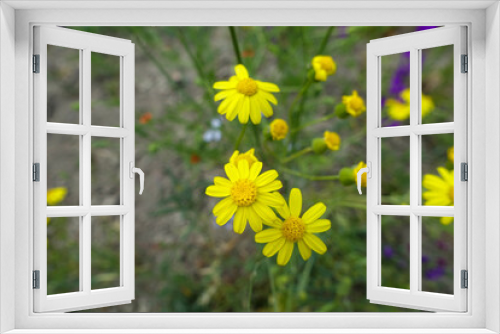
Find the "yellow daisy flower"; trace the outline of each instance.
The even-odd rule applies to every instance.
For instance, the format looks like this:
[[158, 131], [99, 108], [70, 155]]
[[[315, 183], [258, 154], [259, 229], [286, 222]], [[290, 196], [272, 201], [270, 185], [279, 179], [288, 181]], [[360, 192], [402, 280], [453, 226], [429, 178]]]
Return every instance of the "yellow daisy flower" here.
[[282, 119], [276, 119], [271, 122], [270, 127], [270, 132], [272, 136], [273, 140], [281, 140], [285, 138], [287, 134], [289, 129], [288, 125], [286, 121]]
[[329, 149], [335, 151], [339, 150], [341, 142], [341, 139], [339, 135], [335, 132], [324, 131], [324, 140], [326, 144]]
[[[443, 167], [438, 167], [437, 170], [441, 177], [431, 174], [424, 175], [423, 183], [423, 187], [428, 190], [423, 193], [423, 197], [425, 201], [425, 205], [436, 206], [454, 206], [454, 170], [448, 170]], [[447, 225], [453, 221], [453, 217], [444, 217], [440, 219], [442, 224]]]
[[255, 157], [254, 153], [256, 149], [252, 148], [251, 149], [244, 153], [240, 153], [238, 150], [234, 151], [234, 152], [231, 157], [229, 162], [233, 164], [237, 167], [238, 163], [243, 160], [247, 161], [249, 165], [249, 167], [252, 167], [253, 163], [260, 161]]
[[300, 189], [294, 188], [290, 191], [289, 206], [285, 203], [283, 206], [276, 208], [283, 220], [278, 219], [274, 221], [272, 227], [256, 234], [254, 239], [258, 243], [267, 243], [263, 250], [263, 255], [270, 257], [278, 253], [277, 260], [278, 265], [285, 266], [289, 261], [293, 252], [294, 245], [296, 242], [301, 255], [304, 260], [308, 260], [312, 254], [311, 249], [320, 254], [324, 254], [327, 248], [323, 241], [314, 234], [324, 232], [331, 228], [331, 222], [327, 219], [318, 219], [323, 215], [326, 210], [326, 206], [320, 202], [314, 205], [301, 216], [302, 206], [302, 195]]
[[[393, 99], [389, 99], [385, 102], [385, 106], [388, 107], [388, 113], [390, 118], [400, 121], [408, 119], [410, 115], [410, 91], [408, 87], [399, 94], [403, 102]], [[421, 106], [422, 116], [423, 118], [432, 111], [434, 110], [435, 106], [433, 101], [431, 97], [426, 95], [422, 94]]]
[[342, 97], [342, 102], [345, 106], [346, 108], [346, 112], [353, 116], [353, 117], [357, 117], [366, 111], [366, 107], [364, 101], [358, 94], [356, 90], [353, 90], [352, 95], [347, 95]]
[[[357, 180], [357, 173], [358, 173], [360, 169], [365, 168], [367, 167], [366, 163], [365, 163], [362, 161], [358, 163], [358, 164], [353, 170], [353, 177], [356, 184]], [[362, 187], [366, 187], [367, 185], [367, 173], [363, 173], [361, 179], [361, 183]]]
[[454, 160], [454, 147], [450, 147], [447, 151], [447, 156], [450, 162], [451, 161], [453, 164]]
[[315, 80], [320, 81], [326, 81], [328, 76], [333, 75], [336, 71], [336, 64], [332, 57], [323, 55], [318, 55], [313, 58], [312, 63], [313, 68], [315, 72]]
[[47, 194], [47, 205], [51, 206], [56, 205], [65, 199], [65, 198], [67, 194], [67, 188], [63, 187], [56, 187], [58, 188], [54, 188], [48, 189]]
[[244, 230], [248, 221], [252, 229], [256, 232], [262, 231], [262, 224], [271, 224], [276, 218], [276, 216], [270, 207], [278, 207], [284, 205], [284, 199], [275, 191], [283, 187], [281, 181], [277, 180], [278, 174], [276, 170], [270, 170], [261, 174], [262, 166], [262, 162], [254, 162], [250, 168], [247, 160], [240, 160], [237, 167], [232, 162], [225, 165], [225, 172], [229, 179], [222, 177], [214, 177], [214, 185], [207, 187], [206, 194], [211, 197], [224, 198], [213, 208], [213, 213], [216, 217], [216, 223], [221, 226], [225, 225], [234, 214], [234, 219], [233, 226], [234, 232], [241, 234]]
[[213, 86], [214, 89], [223, 90], [214, 96], [215, 101], [223, 100], [218, 107], [218, 113], [225, 114], [228, 121], [233, 121], [237, 115], [241, 124], [247, 124], [250, 117], [253, 124], [259, 124], [261, 121], [261, 116], [269, 117], [273, 115], [273, 111], [269, 102], [275, 105], [278, 103], [276, 99], [271, 93], [280, 92], [279, 87], [272, 83], [263, 82], [250, 78], [247, 70], [244, 65], [240, 64], [235, 67], [236, 76], [232, 76], [228, 81], [222, 81], [216, 82]]

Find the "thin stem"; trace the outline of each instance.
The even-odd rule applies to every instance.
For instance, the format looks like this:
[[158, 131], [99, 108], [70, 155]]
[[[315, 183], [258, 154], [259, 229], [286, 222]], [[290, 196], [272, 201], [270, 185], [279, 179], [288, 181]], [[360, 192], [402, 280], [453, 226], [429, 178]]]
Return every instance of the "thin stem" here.
[[301, 150], [287, 157], [281, 161], [284, 164], [289, 162], [301, 156], [310, 152], [312, 152], [312, 147], [308, 147], [306, 148]]
[[333, 31], [334, 27], [332, 26], [330, 27], [329, 27], [326, 33], [323, 38], [322, 43], [321, 43], [317, 53], [317, 55], [320, 55], [324, 50], [325, 49], [329, 39]]
[[273, 298], [273, 306], [274, 312], [279, 312], [277, 295], [276, 292], [274, 277], [273, 273], [272, 272], [272, 268], [270, 260], [268, 260], [267, 263], [268, 270], [268, 274], [270, 285], [271, 291]]
[[234, 26], [230, 26], [229, 28], [234, 51], [238, 62], [239, 64], [243, 64], [238, 42], [236, 35], [235, 27]]
[[293, 134], [302, 130], [304, 130], [303, 129], [316, 124], [321, 123], [330, 119], [334, 118], [336, 115], [333, 113], [331, 113], [331, 114], [304, 124], [304, 125], [301, 126], [290, 131], [291, 134]]
[[328, 181], [339, 180], [339, 175], [312, 175], [304, 174], [300, 172], [290, 169], [282, 167], [281, 168], [280, 170], [287, 174], [293, 175], [296, 176], [313, 181]]
[[243, 138], [247, 127], [248, 127], [248, 123], [245, 123], [242, 128], [239, 136], [236, 142], [235, 146], [235, 150], [238, 150], [239, 148], [239, 146]]

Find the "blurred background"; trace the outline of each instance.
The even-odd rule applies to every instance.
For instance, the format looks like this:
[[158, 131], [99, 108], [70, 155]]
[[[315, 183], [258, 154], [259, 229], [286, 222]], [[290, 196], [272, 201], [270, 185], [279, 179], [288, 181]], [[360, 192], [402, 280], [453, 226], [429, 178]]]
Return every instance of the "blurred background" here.
[[[136, 298], [131, 304], [92, 310], [98, 312], [369, 312], [409, 310], [372, 304], [366, 298], [366, 215], [365, 196], [358, 194], [354, 182], [353, 169], [366, 158], [366, 112], [356, 116], [341, 114], [342, 97], [357, 91], [361, 99], [366, 100], [366, 46], [370, 40], [427, 29], [432, 27], [237, 27], [235, 31], [243, 63], [253, 78], [280, 86], [273, 117], [248, 129], [240, 146], [242, 152], [255, 148], [255, 155], [269, 169], [276, 169], [285, 187], [279, 191], [287, 197], [292, 187], [302, 189], [305, 209], [322, 200], [328, 208], [324, 216], [332, 221], [332, 229], [318, 235], [329, 247], [325, 255], [315, 254], [305, 263], [296, 252], [287, 267], [277, 267], [275, 258], [262, 256], [263, 245], [254, 243], [254, 233], [248, 226], [242, 236], [234, 233], [230, 222], [224, 226], [217, 226], [211, 210], [218, 200], [204, 195], [215, 176], [225, 176], [223, 166], [229, 160], [242, 127], [237, 120], [230, 122], [218, 114], [213, 82], [228, 80], [233, 74], [237, 60], [228, 27], [70, 27], [83, 31], [127, 39], [135, 43], [136, 163], [146, 174], [144, 194], [136, 197]], [[48, 122], [79, 123], [79, 51], [49, 45], [48, 52]], [[424, 291], [453, 293], [453, 222], [443, 217], [423, 217], [422, 222], [422, 287]], [[78, 218], [51, 218], [48, 222], [48, 294], [79, 291]], [[422, 52], [423, 123], [453, 122], [453, 48], [446, 46]], [[79, 137], [48, 134], [48, 205], [79, 205], [78, 155]], [[120, 70], [118, 57], [92, 53], [92, 125], [119, 126]], [[409, 217], [383, 216], [382, 221], [382, 286], [409, 289]], [[92, 289], [119, 286], [119, 217], [92, 217]], [[92, 205], [120, 204], [120, 144], [118, 139], [93, 137], [92, 142]], [[409, 108], [404, 91], [409, 88], [409, 54], [382, 56], [382, 126], [408, 125]], [[382, 139], [382, 204], [409, 204], [409, 137]], [[453, 134], [422, 137], [422, 174], [441, 178], [436, 169], [440, 167], [453, 171]], [[307, 81], [312, 60], [319, 50], [335, 60], [337, 71], [324, 82], [314, 82], [304, 95], [296, 99]], [[284, 159], [310, 146], [314, 138], [322, 138], [324, 131], [337, 132], [341, 139], [340, 149], [317, 154], [310, 152], [283, 164]], [[269, 123], [276, 118], [284, 119], [291, 128], [284, 140], [273, 140], [269, 134]], [[301, 111], [300, 119], [290, 122], [289, 111], [294, 108]]]

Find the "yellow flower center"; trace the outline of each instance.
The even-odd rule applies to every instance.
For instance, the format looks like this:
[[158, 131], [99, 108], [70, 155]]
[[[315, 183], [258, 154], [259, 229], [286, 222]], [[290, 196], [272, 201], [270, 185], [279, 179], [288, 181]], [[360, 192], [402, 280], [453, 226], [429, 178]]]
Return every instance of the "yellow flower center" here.
[[236, 87], [238, 92], [247, 96], [251, 96], [256, 94], [258, 89], [258, 87], [256, 81], [250, 78], [246, 78], [237, 83], [237, 87]]
[[320, 64], [322, 69], [323, 69], [328, 72], [332, 72], [333, 71], [333, 67], [334, 65], [332, 60], [328, 57], [322, 57], [318, 59], [318, 61]]
[[362, 109], [363, 105], [363, 102], [361, 98], [357, 97], [352, 97], [350, 103], [351, 107], [356, 110], [358, 110]]
[[305, 232], [305, 225], [302, 220], [301, 218], [289, 217], [284, 221], [282, 229], [283, 236], [289, 241], [295, 242], [296, 241], [302, 238]]
[[243, 207], [249, 206], [255, 202], [257, 197], [257, 188], [254, 182], [246, 179], [241, 179], [233, 183], [231, 190], [231, 197], [238, 206]]
[[450, 186], [450, 187], [448, 195], [452, 202], [454, 202], [454, 186]]

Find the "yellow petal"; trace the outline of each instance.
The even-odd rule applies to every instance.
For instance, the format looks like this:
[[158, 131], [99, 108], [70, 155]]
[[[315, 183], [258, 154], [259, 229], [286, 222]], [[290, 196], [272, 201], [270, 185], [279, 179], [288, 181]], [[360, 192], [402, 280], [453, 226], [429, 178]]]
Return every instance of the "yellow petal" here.
[[206, 191], [206, 195], [213, 197], [226, 197], [230, 195], [230, 189], [229, 189], [225, 187], [214, 185], [207, 187]]
[[240, 234], [244, 232], [246, 225], [247, 217], [246, 212], [246, 208], [239, 208], [236, 212], [233, 223], [233, 228], [234, 232]]
[[237, 85], [237, 82], [231, 81], [221, 81], [214, 83], [213, 88], [215, 89], [222, 90], [231, 89], [235, 89]]
[[325, 70], [320, 69], [315, 71], [315, 79], [318, 81], [326, 81], [327, 77], [327, 74]]
[[299, 252], [304, 260], [307, 261], [310, 257], [312, 253], [311, 250], [312, 249], [308, 246], [307, 246], [303, 240], [298, 240], [297, 244], [298, 246]]
[[300, 217], [300, 216], [302, 209], [302, 195], [300, 189], [296, 188], [293, 188], [290, 193], [289, 200], [289, 206], [291, 214], [292, 217], [296, 217], [296, 218]]
[[259, 124], [261, 123], [262, 113], [261, 114], [259, 103], [256, 97], [255, 96], [251, 96], [253, 97], [250, 97], [250, 117], [253, 124]]
[[247, 160], [242, 160], [238, 162], [238, 169], [239, 175], [241, 179], [248, 179], [249, 175], [249, 164]]
[[237, 167], [232, 164], [229, 163], [224, 166], [224, 167], [226, 174], [231, 182], [235, 182], [240, 179], [239, 173]]
[[217, 216], [216, 221], [217, 224], [221, 226], [225, 225], [230, 219], [234, 214], [238, 207], [235, 205], [230, 207], [229, 208], [229, 209], [225, 211], [222, 212], [221, 215]]
[[447, 191], [447, 190], [449, 186], [444, 180], [435, 175], [429, 174], [425, 174], [427, 175], [424, 175], [423, 183], [423, 187], [430, 190], [438, 190]]
[[227, 179], [223, 177], [214, 177], [214, 184], [220, 186], [230, 188], [232, 187], [232, 182]]
[[244, 79], [249, 78], [249, 75], [247, 70], [244, 65], [241, 64], [237, 64], [234, 69], [237, 77], [240, 80]]
[[277, 218], [274, 212], [267, 206], [263, 205], [257, 201], [252, 204], [252, 208], [255, 210], [256, 214], [262, 218], [264, 224], [272, 224]]
[[285, 266], [289, 261], [293, 252], [293, 248], [294, 246], [293, 242], [291, 242], [287, 240], [283, 246], [280, 250], [278, 254], [277, 260], [277, 264], [281, 266]]
[[275, 105], [279, 104], [278, 103], [278, 101], [276, 99], [272, 94], [265, 91], [259, 91], [259, 95], [260, 95], [265, 99]]
[[262, 162], [261, 162], [257, 161], [259, 162], [254, 162], [251, 167], [250, 170], [249, 174], [248, 179], [252, 181], [255, 181], [257, 177], [260, 173], [262, 169], [263, 165]]
[[229, 210], [231, 210], [233, 206], [237, 206], [236, 205], [230, 196], [218, 202], [215, 206], [213, 210], [213, 214], [216, 216], [217, 216], [221, 215], [224, 211]]
[[251, 227], [254, 232], [258, 232], [262, 231], [262, 226], [263, 228], [262, 222], [262, 218], [258, 216], [254, 209], [252, 207], [248, 207], [247, 210], [247, 216], [249, 223]]
[[225, 90], [218, 93], [214, 96], [214, 100], [215, 102], [233, 95], [233, 94], [237, 93], [236, 89], [227, 89], [229, 90]]
[[257, 201], [264, 205], [265, 205], [273, 207], [278, 207], [283, 205], [284, 203], [282, 199], [274, 193], [262, 193], [257, 196]]
[[257, 81], [257, 84], [258, 88], [269, 92], [278, 92], [280, 91], [279, 87], [275, 84], [266, 82]]
[[273, 115], [273, 111], [272, 108], [267, 100], [264, 98], [259, 96], [259, 99], [258, 99], [260, 106], [260, 108], [265, 117], [270, 117]]
[[275, 191], [282, 188], [282, 182], [278, 180], [274, 180], [276, 181], [273, 181], [267, 185], [262, 187], [259, 187], [258, 190], [259, 193], [265, 193]]
[[312, 223], [317, 220], [323, 215], [326, 210], [326, 206], [321, 202], [319, 202], [306, 211], [303, 216], [302, 219], [305, 224], [309, 224]]
[[446, 225], [448, 225], [453, 222], [454, 218], [452, 217], [442, 217], [440, 220], [441, 224]]
[[303, 237], [304, 242], [308, 245], [311, 249], [320, 254], [324, 254], [326, 252], [327, 248], [323, 241], [320, 238], [313, 234], [309, 233], [306, 232]]
[[225, 100], [221, 102], [217, 110], [217, 111], [219, 114], [223, 114], [227, 113], [228, 110], [232, 110], [230, 108], [233, 104], [234, 106], [235, 100], [237, 103], [237, 96], [232, 96], [225, 99]]
[[270, 257], [275, 255], [284, 245], [286, 241], [287, 240], [283, 237], [280, 238], [265, 245], [265, 246], [262, 253], [267, 257]]
[[452, 171], [447, 170], [447, 169], [442, 167], [438, 167], [437, 169], [439, 173], [447, 184], [450, 185], [454, 185], [454, 172]]
[[239, 121], [241, 124], [245, 124], [249, 122], [248, 121], [250, 113], [250, 98], [247, 96], [245, 96], [243, 100], [243, 103], [240, 110], [238, 112], [238, 117]]
[[278, 172], [275, 170], [270, 170], [266, 172], [265, 172], [256, 178], [255, 182], [257, 187], [262, 187], [269, 184], [270, 183], [275, 180], [278, 176]]
[[269, 228], [257, 233], [255, 236], [255, 242], [260, 243], [266, 243], [271, 242], [280, 238], [283, 236], [281, 230], [273, 228]]
[[306, 231], [312, 233], [317, 233], [324, 232], [330, 229], [331, 227], [331, 221], [327, 219], [319, 219], [310, 224], [306, 226]]
[[226, 117], [229, 121], [233, 121], [236, 117], [238, 115], [238, 111], [240, 110], [245, 96], [240, 94], [235, 96], [235, 97], [231, 99], [231, 103], [227, 108], [225, 111], [226, 113]]
[[276, 209], [282, 218], [285, 219], [289, 218], [291, 214], [288, 206], [284, 198], [281, 194], [277, 193], [283, 198], [283, 201], [285, 201], [284, 205], [279, 207], [276, 207]]

